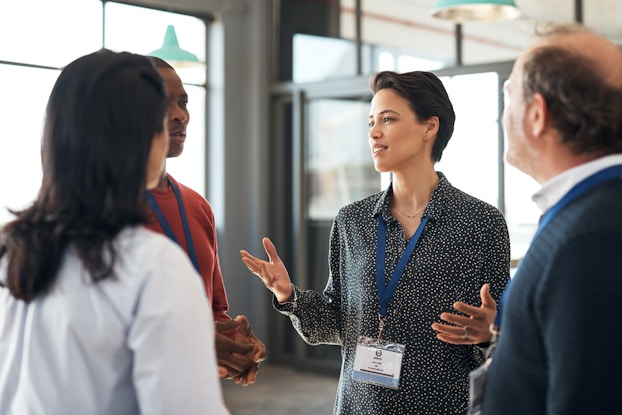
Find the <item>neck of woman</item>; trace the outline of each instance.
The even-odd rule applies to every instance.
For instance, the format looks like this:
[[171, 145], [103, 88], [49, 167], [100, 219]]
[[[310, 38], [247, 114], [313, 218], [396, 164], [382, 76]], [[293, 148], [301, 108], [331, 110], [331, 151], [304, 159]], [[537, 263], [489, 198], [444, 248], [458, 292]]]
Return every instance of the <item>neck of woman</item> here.
[[394, 173], [392, 184], [393, 193], [392, 202], [392, 207], [396, 209], [400, 215], [410, 217], [415, 217], [422, 213], [429, 201], [439, 181], [439, 177], [434, 168], [424, 170], [415, 175], [406, 176]]

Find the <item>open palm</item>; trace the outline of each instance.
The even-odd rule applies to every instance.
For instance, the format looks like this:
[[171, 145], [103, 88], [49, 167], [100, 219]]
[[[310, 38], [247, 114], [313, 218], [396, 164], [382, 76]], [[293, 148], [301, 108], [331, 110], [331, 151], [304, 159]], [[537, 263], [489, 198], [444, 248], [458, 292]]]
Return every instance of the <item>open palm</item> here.
[[268, 256], [269, 261], [262, 260], [250, 254], [244, 250], [240, 251], [241, 256], [244, 263], [251, 272], [259, 277], [267, 288], [275, 294], [277, 301], [281, 303], [287, 301], [291, 295], [292, 291], [291, 282], [287, 269], [280, 258], [272, 241], [268, 238], [263, 238], [262, 242], [265, 250]]

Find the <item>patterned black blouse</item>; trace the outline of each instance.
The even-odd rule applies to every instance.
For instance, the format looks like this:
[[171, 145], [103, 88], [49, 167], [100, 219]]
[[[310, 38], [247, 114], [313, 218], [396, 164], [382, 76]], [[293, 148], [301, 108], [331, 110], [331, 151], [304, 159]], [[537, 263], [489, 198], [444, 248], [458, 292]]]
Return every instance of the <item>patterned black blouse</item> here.
[[360, 335], [378, 337], [379, 303], [376, 287], [375, 270], [378, 221], [377, 215], [381, 214], [387, 224], [385, 276], [388, 281], [407, 242], [403, 229], [392, 215], [390, 209], [392, 185], [382, 192], [345, 206], [339, 212], [332, 226], [329, 258], [330, 275], [323, 295], [313, 291], [303, 291], [294, 286], [291, 302], [280, 305], [274, 302], [275, 308], [290, 317], [294, 327], [308, 344], [336, 344], [342, 347], [342, 366], [334, 414], [369, 415], [392, 414], [466, 414], [468, 407], [469, 372], [483, 362], [485, 349], [472, 345], [452, 345], [438, 340], [431, 324], [440, 321], [441, 312], [456, 312], [451, 306], [456, 300], [480, 306], [479, 292], [483, 283], [491, 283], [491, 294], [497, 301], [509, 279], [509, 236], [504, 218], [498, 209], [451, 186], [443, 174], [438, 172], [440, 180], [424, 213], [429, 219], [409, 260], [388, 309], [382, 339], [406, 345], [398, 390], [352, 380], [357, 339]]

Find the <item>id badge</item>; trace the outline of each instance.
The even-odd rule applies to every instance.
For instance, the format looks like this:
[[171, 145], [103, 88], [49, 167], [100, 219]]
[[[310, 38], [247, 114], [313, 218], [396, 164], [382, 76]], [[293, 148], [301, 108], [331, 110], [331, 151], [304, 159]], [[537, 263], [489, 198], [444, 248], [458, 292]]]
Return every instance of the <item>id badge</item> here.
[[370, 383], [394, 389], [399, 389], [399, 381], [403, 354], [405, 349], [405, 345], [379, 340], [375, 338], [360, 336], [358, 339], [353, 371], [352, 378], [359, 381]]
[[479, 367], [470, 372], [469, 412], [467, 413], [470, 415], [480, 415], [481, 413], [485, 382], [488, 369], [492, 360], [490, 357]]

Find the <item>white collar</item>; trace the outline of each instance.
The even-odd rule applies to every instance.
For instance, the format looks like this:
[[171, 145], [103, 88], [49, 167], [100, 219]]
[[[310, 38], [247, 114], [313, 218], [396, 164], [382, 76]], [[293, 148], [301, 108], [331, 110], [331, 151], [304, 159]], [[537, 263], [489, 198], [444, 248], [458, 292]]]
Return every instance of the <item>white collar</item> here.
[[622, 154], [613, 154], [580, 165], [565, 171], [549, 180], [543, 184], [540, 190], [533, 194], [532, 199], [541, 210], [545, 212], [558, 202], [572, 187], [584, 179], [597, 172], [613, 165], [622, 164]]

